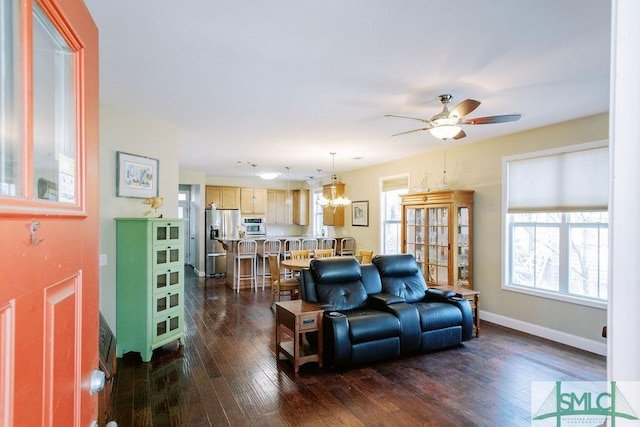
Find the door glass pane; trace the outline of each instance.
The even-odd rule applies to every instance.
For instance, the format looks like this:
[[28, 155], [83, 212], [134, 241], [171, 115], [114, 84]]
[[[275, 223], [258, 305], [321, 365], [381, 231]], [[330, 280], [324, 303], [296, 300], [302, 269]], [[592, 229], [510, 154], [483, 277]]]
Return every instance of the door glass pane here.
[[33, 189], [35, 198], [73, 204], [77, 203], [76, 190], [76, 126], [75, 59], [73, 51], [41, 8], [34, 2], [33, 9], [33, 144], [34, 149], [33, 162]]
[[21, 82], [19, 40], [20, 42], [19, 9], [17, 1], [0, 1], [0, 196], [16, 196], [23, 195], [22, 183], [23, 173], [21, 166], [24, 153], [22, 148], [23, 130], [21, 118], [20, 88]]

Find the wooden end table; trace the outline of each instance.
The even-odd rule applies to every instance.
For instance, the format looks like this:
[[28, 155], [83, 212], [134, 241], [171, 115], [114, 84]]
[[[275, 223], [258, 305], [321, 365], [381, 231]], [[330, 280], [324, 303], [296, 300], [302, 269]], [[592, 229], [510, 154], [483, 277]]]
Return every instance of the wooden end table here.
[[479, 300], [480, 292], [473, 290], [457, 286], [452, 286], [444, 285], [442, 286], [433, 286], [433, 288], [455, 292], [459, 296], [470, 301], [471, 306], [473, 315], [474, 324], [475, 332], [475, 336], [479, 337], [480, 324], [479, 319]]
[[[322, 347], [323, 337], [322, 322], [323, 310], [315, 305], [301, 300], [286, 301], [276, 302], [276, 358], [282, 353], [294, 363], [294, 372], [297, 374], [299, 370], [299, 366], [309, 362], [318, 362], [320, 367], [322, 367]], [[317, 348], [313, 349], [309, 346], [303, 344], [303, 335], [308, 332], [318, 332]], [[292, 333], [292, 340], [286, 341], [282, 341], [282, 333], [281, 328], [285, 327]]]

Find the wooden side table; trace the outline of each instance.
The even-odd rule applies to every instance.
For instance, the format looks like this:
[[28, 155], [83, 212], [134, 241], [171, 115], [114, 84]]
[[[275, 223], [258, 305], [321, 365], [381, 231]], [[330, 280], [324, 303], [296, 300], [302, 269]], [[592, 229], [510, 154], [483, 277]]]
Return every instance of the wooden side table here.
[[[294, 365], [294, 372], [297, 374], [299, 370], [299, 366], [309, 362], [318, 362], [320, 367], [322, 367], [322, 347], [323, 337], [322, 322], [323, 310], [316, 306], [301, 300], [286, 301], [276, 302], [276, 358], [282, 352]], [[307, 345], [303, 344], [303, 335], [308, 332], [318, 332], [317, 348], [314, 349]], [[287, 341], [282, 341], [282, 332], [281, 328], [287, 328], [292, 334], [292, 339]]]
[[475, 331], [475, 336], [479, 337], [480, 324], [479, 319], [479, 300], [480, 292], [465, 288], [454, 286], [448, 286], [434, 286], [433, 288], [455, 292], [459, 296], [470, 301], [471, 306], [473, 314], [474, 325]]

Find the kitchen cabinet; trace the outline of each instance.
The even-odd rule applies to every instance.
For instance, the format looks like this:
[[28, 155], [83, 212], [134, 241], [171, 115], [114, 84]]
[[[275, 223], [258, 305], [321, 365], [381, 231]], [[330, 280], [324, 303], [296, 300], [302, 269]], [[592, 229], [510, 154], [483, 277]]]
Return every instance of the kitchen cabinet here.
[[236, 187], [212, 186], [206, 186], [205, 204], [208, 208], [214, 203], [218, 209], [240, 209], [240, 188]]
[[294, 224], [299, 225], [309, 225], [309, 190], [307, 189], [292, 190], [292, 219]]
[[414, 255], [424, 274], [429, 286], [457, 286], [473, 289], [472, 267], [473, 229], [473, 191], [463, 190], [440, 190], [434, 191], [408, 194], [402, 195], [402, 252]]
[[[323, 208], [323, 225], [330, 226], [344, 226], [345, 208], [342, 206], [334, 208], [328, 206]], [[336, 197], [344, 197], [345, 193], [345, 183], [335, 183], [336, 191]], [[323, 185], [323, 197], [327, 199], [332, 199], [332, 194], [331, 190], [332, 184]]]
[[116, 218], [116, 298], [117, 336], [116, 349], [117, 357], [122, 357], [124, 353], [131, 351], [140, 352], [142, 360], [146, 362], [150, 361], [154, 349], [176, 340], [184, 340], [184, 225], [182, 219]]
[[265, 215], [267, 211], [267, 189], [249, 188], [240, 188], [240, 209], [242, 214], [254, 214]]
[[292, 223], [291, 218], [291, 205], [286, 203], [287, 197], [287, 190], [267, 190], [267, 209], [266, 220], [268, 225], [269, 224], [288, 225]]

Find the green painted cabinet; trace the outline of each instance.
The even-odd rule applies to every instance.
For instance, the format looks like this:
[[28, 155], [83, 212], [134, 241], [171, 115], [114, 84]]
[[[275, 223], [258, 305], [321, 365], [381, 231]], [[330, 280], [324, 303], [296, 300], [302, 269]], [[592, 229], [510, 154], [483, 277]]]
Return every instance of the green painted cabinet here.
[[183, 220], [179, 219], [116, 218], [117, 241], [116, 270], [116, 309], [117, 313], [116, 338], [117, 358], [130, 351], [140, 352], [143, 361], [150, 361], [154, 349], [177, 339], [184, 341], [184, 229]]

